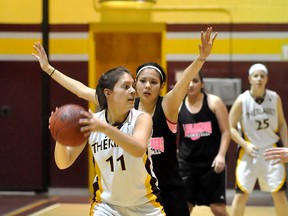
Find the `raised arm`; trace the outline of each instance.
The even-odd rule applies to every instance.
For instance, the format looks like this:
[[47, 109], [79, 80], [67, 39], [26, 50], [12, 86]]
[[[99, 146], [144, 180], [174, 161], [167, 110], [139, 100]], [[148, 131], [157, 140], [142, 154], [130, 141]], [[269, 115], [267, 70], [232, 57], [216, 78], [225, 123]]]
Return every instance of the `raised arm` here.
[[164, 111], [167, 119], [172, 122], [177, 122], [178, 114], [178, 109], [186, 94], [189, 84], [192, 79], [199, 71], [202, 67], [206, 59], [211, 52], [213, 45], [215, 38], [216, 40], [217, 32], [212, 38], [211, 35], [212, 31], [212, 27], [208, 27], [205, 33], [201, 31], [201, 44], [198, 45], [199, 51], [199, 55], [184, 71], [182, 76], [177, 82], [172, 90], [165, 95], [162, 104]]
[[43, 47], [40, 42], [36, 42], [33, 47], [37, 54], [32, 53], [32, 54], [39, 62], [41, 69], [45, 72], [58, 83], [69, 91], [73, 93], [79, 97], [91, 102], [95, 103], [98, 107], [98, 101], [95, 94], [96, 90], [87, 86], [80, 82], [67, 76], [55, 68], [50, 65], [45, 51]]

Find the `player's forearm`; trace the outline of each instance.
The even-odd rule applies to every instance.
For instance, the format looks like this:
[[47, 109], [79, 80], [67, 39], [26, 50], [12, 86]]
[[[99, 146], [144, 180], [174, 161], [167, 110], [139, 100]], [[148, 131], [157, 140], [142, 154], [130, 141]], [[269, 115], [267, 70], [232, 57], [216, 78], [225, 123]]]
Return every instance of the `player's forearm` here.
[[230, 132], [228, 131], [229, 132], [224, 132], [222, 133], [221, 142], [218, 154], [222, 155], [224, 157], [226, 156], [228, 149], [229, 148], [231, 139]]
[[56, 81], [59, 84], [80, 98], [81, 98], [87, 101], [94, 102], [97, 106], [98, 102], [95, 97], [95, 90], [90, 89], [89, 87], [78, 81], [67, 76], [57, 69], [56, 69], [51, 66], [47, 69], [46, 73], [49, 74], [47, 71], [54, 71], [52, 75], [49, 76]]
[[86, 143], [81, 144], [83, 145], [72, 147], [70, 147], [59, 144], [61, 143], [56, 142], [55, 147], [54, 156], [55, 162], [58, 168], [61, 169], [65, 169], [71, 166], [80, 154], [85, 147], [86, 145]]
[[136, 157], [142, 157], [146, 150], [148, 139], [146, 143], [145, 143], [132, 136], [125, 134], [113, 126], [112, 126], [108, 124], [107, 125], [105, 128], [104, 133], [113, 140], [116, 144], [120, 146], [126, 151], [130, 154]]
[[247, 143], [246, 142], [241, 136], [237, 130], [238, 129], [232, 128], [230, 130], [231, 133], [231, 137], [234, 142], [244, 148], [246, 148]]
[[185, 69], [181, 77], [177, 82], [174, 87], [175, 88], [179, 88], [179, 91], [182, 87], [184, 93], [186, 94], [188, 86], [192, 79], [200, 70], [204, 64], [206, 59], [203, 59], [199, 56]]

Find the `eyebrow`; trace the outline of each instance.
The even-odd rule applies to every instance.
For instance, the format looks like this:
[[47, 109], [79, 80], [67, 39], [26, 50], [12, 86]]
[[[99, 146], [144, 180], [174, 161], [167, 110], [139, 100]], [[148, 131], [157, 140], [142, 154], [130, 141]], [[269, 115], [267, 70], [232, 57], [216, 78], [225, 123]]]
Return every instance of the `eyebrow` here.
[[158, 78], [157, 76], [157, 78], [153, 76], [152, 78], [152, 76], [148, 76], [148, 77], [144, 75], [144, 76], [139, 77], [138, 79], [148, 79], [157, 80], [161, 81], [161, 78]]
[[131, 81], [124, 81], [120, 84], [131, 84], [132, 82], [132, 84], [136, 82], [133, 80]]

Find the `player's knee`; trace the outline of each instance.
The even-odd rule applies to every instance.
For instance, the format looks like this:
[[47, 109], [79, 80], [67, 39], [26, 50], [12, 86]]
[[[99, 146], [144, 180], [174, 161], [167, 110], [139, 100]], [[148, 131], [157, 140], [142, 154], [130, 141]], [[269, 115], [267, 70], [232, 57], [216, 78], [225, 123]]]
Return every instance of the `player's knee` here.
[[210, 206], [211, 212], [212, 210], [213, 215], [218, 216], [227, 216], [229, 215], [226, 209], [226, 205], [224, 204], [211, 204]]
[[284, 201], [288, 202], [285, 200], [287, 200], [286, 196], [285, 191], [278, 191], [280, 192], [275, 192], [271, 193], [272, 197], [274, 201], [279, 202], [283, 201], [286, 202]]
[[249, 195], [250, 194], [247, 194], [237, 193], [234, 197], [232, 202], [232, 206], [235, 208], [244, 208], [246, 205]]

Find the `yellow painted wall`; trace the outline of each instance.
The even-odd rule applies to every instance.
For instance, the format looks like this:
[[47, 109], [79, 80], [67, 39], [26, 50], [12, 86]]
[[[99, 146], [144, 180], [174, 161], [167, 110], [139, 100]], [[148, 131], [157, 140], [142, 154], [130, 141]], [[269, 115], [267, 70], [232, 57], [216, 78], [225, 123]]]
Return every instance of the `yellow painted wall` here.
[[[158, 0], [151, 10], [103, 10], [99, 9], [99, 5], [97, 0], [50, 0], [50, 22], [53, 24], [69, 24], [74, 23], [82, 24], [104, 22], [151, 22], [155, 23], [159, 22], [170, 23], [176, 22], [205, 23], [229, 22], [236, 23], [256, 22], [263, 23], [288, 23], [288, 0], [243, 0], [239, 1], [231, 0], [216, 0], [212, 1], [190, 0]], [[36, 24], [41, 22], [42, 12], [42, 0], [0, 0], [0, 23]]]

